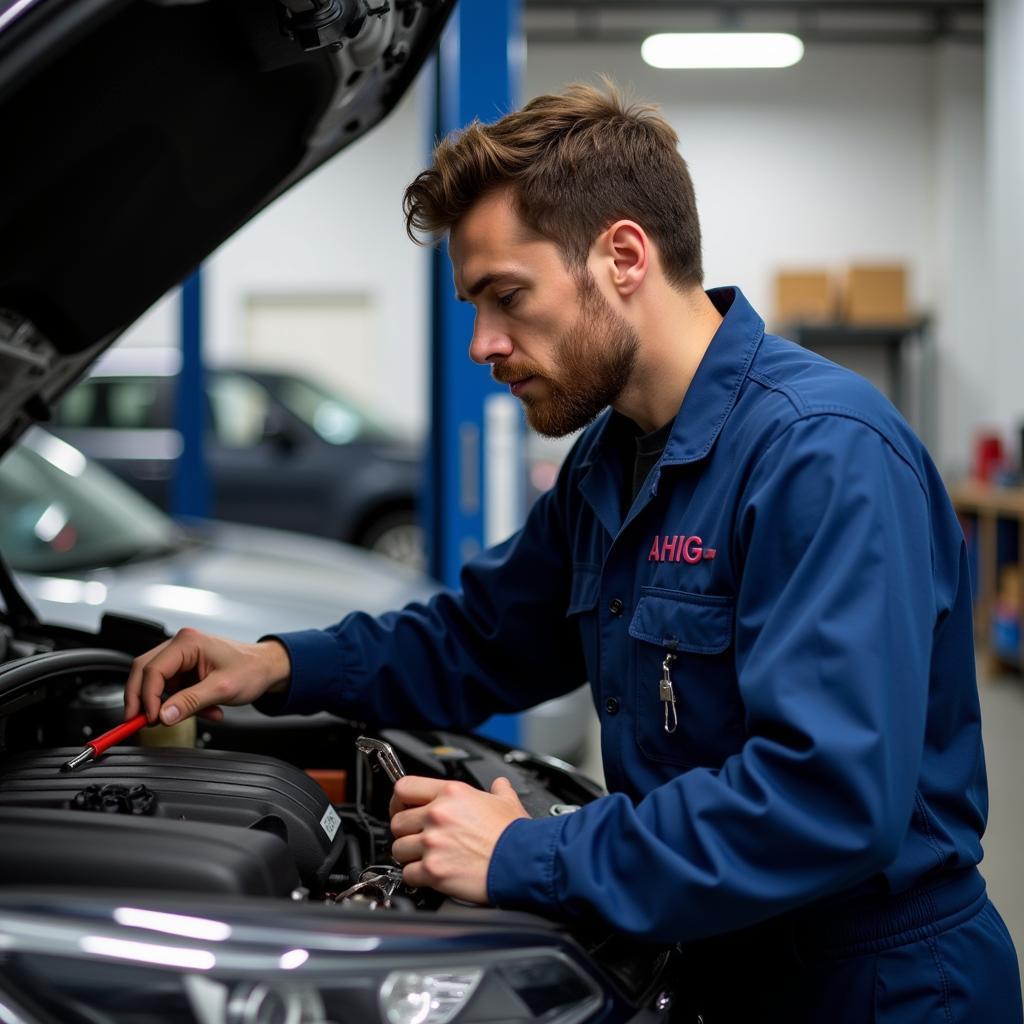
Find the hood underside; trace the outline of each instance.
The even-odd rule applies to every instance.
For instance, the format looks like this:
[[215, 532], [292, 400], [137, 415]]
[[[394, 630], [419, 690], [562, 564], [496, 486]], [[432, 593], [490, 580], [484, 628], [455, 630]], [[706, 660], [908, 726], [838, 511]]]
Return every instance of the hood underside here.
[[34, 421], [46, 418], [52, 403], [124, 329], [274, 197], [382, 119], [398, 101], [429, 54], [456, 0], [252, 0], [20, 0], [0, 6], [0, 114], [5, 154], [0, 219], [0, 454]]

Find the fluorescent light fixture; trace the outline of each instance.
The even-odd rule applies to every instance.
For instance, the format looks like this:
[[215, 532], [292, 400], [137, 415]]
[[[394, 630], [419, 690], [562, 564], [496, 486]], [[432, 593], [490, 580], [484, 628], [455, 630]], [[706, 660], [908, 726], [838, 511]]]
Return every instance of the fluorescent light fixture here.
[[780, 68], [792, 66], [801, 60], [804, 53], [804, 43], [796, 36], [786, 33], [756, 33], [729, 32], [725, 33], [663, 33], [650, 36], [642, 43], [641, 54], [647, 65], [662, 69], [759, 68]]

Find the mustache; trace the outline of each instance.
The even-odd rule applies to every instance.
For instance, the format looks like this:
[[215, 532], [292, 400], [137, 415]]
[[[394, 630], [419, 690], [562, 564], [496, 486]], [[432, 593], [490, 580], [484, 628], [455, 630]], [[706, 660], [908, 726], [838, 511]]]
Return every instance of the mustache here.
[[540, 376], [539, 369], [527, 364], [494, 363], [491, 367], [492, 379], [502, 384], [510, 384], [532, 376]]

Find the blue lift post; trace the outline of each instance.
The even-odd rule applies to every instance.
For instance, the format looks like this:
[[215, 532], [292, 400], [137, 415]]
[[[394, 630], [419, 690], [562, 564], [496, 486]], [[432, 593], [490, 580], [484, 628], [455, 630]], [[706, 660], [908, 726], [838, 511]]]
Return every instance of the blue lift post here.
[[[473, 309], [455, 299], [451, 267], [446, 248], [439, 246], [432, 259], [433, 336], [431, 358], [431, 398], [430, 489], [426, 499], [431, 573], [448, 585], [457, 588], [460, 566], [489, 542], [494, 510], [487, 502], [517, 500], [508, 489], [490, 486], [485, 452], [494, 451], [488, 437], [488, 424], [504, 423], [507, 435], [509, 416], [502, 402], [514, 403], [506, 388], [494, 383], [486, 369], [470, 362], [467, 352], [473, 329]], [[492, 122], [518, 105], [523, 48], [520, 0], [461, 0], [442, 38], [436, 66], [436, 133], [439, 138], [475, 119]], [[482, 731], [511, 745], [519, 741], [518, 716], [504, 715], [491, 719]], [[517, 409], [514, 430], [522, 437], [522, 418]], [[501, 445], [508, 455], [509, 444]]]
[[198, 268], [183, 282], [180, 298], [181, 365], [175, 399], [175, 419], [182, 443], [182, 449], [176, 463], [171, 508], [175, 516], [206, 517], [209, 507], [209, 490], [204, 451], [205, 413], [206, 405], [202, 356], [202, 272]]

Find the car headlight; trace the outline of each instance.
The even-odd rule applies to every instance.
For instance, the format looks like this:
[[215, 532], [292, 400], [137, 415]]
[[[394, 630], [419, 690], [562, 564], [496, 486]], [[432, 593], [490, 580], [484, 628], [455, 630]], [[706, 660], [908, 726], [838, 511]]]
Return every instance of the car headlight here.
[[[389, 952], [386, 941], [371, 933], [343, 934], [313, 930], [307, 936], [290, 929], [229, 927], [221, 922], [117, 909], [111, 923], [73, 919], [39, 921], [5, 915], [0, 922], [0, 1021], [6, 1021], [4, 999], [22, 1024], [59, 1020], [63, 1024], [148, 1024], [155, 1019], [168, 1024], [557, 1024], [580, 1024], [602, 1007], [605, 998], [594, 977], [558, 947], [464, 950], [456, 960], [436, 951], [428, 928], [419, 944], [406, 925], [402, 930], [403, 953]], [[139, 920], [139, 927], [118, 926], [118, 921]]]
[[478, 986], [483, 973], [482, 968], [468, 968], [456, 971], [435, 971], [427, 974], [408, 971], [397, 971], [389, 974], [380, 989], [379, 1001], [384, 1019], [390, 1024], [449, 1024], [465, 1006]]

